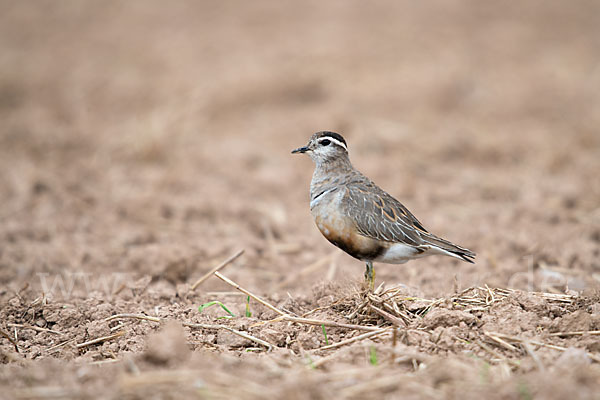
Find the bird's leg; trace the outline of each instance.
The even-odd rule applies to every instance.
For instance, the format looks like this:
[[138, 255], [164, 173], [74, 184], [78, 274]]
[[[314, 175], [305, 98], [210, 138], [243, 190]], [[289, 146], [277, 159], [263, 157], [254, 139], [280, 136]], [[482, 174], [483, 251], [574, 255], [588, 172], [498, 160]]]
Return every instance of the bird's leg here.
[[372, 291], [374, 290], [374, 286], [375, 274], [372, 262], [371, 261], [367, 261], [366, 263], [365, 280], [371, 292]]

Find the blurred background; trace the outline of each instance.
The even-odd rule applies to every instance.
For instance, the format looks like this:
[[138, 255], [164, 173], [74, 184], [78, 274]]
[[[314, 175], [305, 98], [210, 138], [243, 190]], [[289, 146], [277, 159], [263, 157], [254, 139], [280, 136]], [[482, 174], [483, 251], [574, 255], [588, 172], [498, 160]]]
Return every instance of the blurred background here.
[[[233, 2], [197, 1], [66, 1], [2, 1], [0, 26], [0, 282], [9, 288], [35, 284], [38, 273], [127, 271], [136, 279], [148, 275], [162, 291], [189, 281], [236, 249], [246, 248], [246, 256], [229, 275], [257, 291], [308, 290], [321, 280], [361, 280], [364, 266], [330, 246], [313, 225], [308, 206], [308, 189], [313, 166], [308, 158], [290, 155], [290, 150], [304, 144], [315, 130], [335, 130], [346, 137], [354, 165], [411, 209], [429, 230], [479, 253], [474, 267], [443, 258], [430, 258], [399, 266], [378, 266], [377, 277], [390, 283], [404, 283], [432, 296], [477, 284], [561, 292], [596, 288], [600, 281], [600, 3], [592, 0], [507, 2], [455, 1], [378, 1]], [[325, 257], [331, 258], [320, 267], [307, 268]]]

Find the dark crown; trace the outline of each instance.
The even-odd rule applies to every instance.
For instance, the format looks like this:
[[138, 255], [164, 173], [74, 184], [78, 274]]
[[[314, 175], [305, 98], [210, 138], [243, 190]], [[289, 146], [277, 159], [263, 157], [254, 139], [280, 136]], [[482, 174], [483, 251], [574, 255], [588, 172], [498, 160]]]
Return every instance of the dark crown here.
[[335, 132], [327, 131], [321, 131], [314, 134], [315, 139], [318, 139], [324, 137], [330, 137], [335, 139], [341, 142], [345, 145], [347, 146], [347, 144], [344, 138], [339, 134]]

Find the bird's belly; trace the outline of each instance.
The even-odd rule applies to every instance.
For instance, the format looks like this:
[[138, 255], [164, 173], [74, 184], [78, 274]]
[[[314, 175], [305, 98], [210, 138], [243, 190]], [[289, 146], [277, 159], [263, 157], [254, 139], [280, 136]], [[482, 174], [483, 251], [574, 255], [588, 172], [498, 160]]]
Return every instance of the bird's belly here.
[[333, 244], [352, 256], [362, 261], [374, 260], [384, 252], [385, 248], [376, 240], [359, 234], [354, 224], [351, 219], [343, 215], [333, 206], [325, 206], [315, 207], [312, 211], [316, 225], [325, 238]]
[[374, 261], [385, 263], [394, 264], [402, 264], [412, 259], [419, 258], [424, 256], [424, 252], [417, 248], [407, 245], [400, 243], [391, 243], [388, 248], [383, 251]]

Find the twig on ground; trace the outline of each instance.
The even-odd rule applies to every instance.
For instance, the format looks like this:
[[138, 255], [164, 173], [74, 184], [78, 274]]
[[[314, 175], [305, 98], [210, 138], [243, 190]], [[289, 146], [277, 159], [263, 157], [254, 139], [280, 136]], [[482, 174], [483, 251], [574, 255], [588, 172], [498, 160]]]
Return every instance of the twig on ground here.
[[550, 333], [549, 336], [558, 336], [560, 337], [575, 336], [591, 335], [590, 336], [596, 335], [600, 335], [600, 330], [595, 330], [597, 331], [580, 331], [564, 332]]
[[108, 322], [117, 319], [133, 319], [146, 320], [159, 323], [161, 319], [157, 317], [148, 316], [143, 314], [118, 314], [105, 318], [105, 321]]
[[118, 324], [110, 328], [111, 333], [112, 332], [120, 330], [124, 328], [126, 323], [120, 322]]
[[385, 281], [382, 281], [378, 286], [373, 292], [374, 295], [381, 295], [383, 293], [385, 285]]
[[[302, 314], [301, 316], [304, 318], [305, 318], [310, 315], [315, 313], [316, 312], [331, 309], [332, 306], [337, 303], [337, 302], [330, 305], [329, 305], [318, 307], [307, 312]], [[289, 293], [288, 294], [289, 296]]]
[[123, 360], [117, 359], [106, 359], [104, 360], [100, 360], [91, 362], [87, 365], [100, 365], [116, 363], [117, 363]]
[[243, 254], [245, 250], [242, 249], [215, 267], [210, 270], [193, 284], [190, 289], [192, 291], [194, 290], [201, 284], [209, 278], [216, 272], [220, 270], [232, 262]]
[[287, 316], [287, 314], [280, 310], [275, 307], [269, 303], [250, 292], [228, 278], [218, 272], [214, 272], [215, 276], [232, 286], [236, 289], [242, 292], [251, 297], [268, 308], [282, 316]]
[[18, 324], [14, 324], [10, 323], [12, 324], [7, 324], [8, 327], [20, 328], [25, 329], [29, 329], [34, 330], [40, 332], [46, 332], [61, 335], [64, 333], [57, 331], [53, 330], [30, 325]]
[[407, 325], [404, 321], [385, 311], [371, 304], [369, 304], [369, 308], [370, 308], [385, 319], [392, 323], [393, 325], [400, 326], [404, 326], [406, 327]]
[[489, 332], [484, 332], [484, 335], [488, 337], [495, 342], [501, 346], [509, 350], [513, 351], [517, 351], [518, 349], [514, 346], [508, 343], [499, 337], [498, 338], [498, 334]]
[[43, 306], [47, 304], [46, 294], [43, 292], [42, 291], [42, 295], [33, 300], [30, 304], [30, 307], [34, 307], [40, 304]]
[[[484, 332], [485, 335], [491, 337], [490, 335], [494, 336], [499, 339], [500, 338], [505, 339], [509, 341], [521, 344], [526, 341], [533, 345], [538, 346], [544, 347], [560, 351], [564, 351], [568, 348], [561, 346], [553, 345], [533, 340], [524, 339], [517, 337], [500, 333]], [[600, 357], [594, 354], [586, 352], [586, 355], [592, 360], [596, 362], [600, 363]]]
[[390, 306], [390, 302], [383, 302], [383, 307], [389, 311], [394, 313], [398, 316], [401, 317], [404, 324], [407, 325], [411, 322], [411, 317], [405, 312], [401, 311], [396, 302], [392, 302]]
[[199, 324], [191, 323], [183, 323], [183, 326], [199, 329], [223, 329], [229, 331], [229, 332], [259, 344], [263, 346], [267, 347], [268, 351], [272, 350], [275, 346], [263, 340], [241, 331], [232, 328], [224, 325]]
[[349, 329], [368, 331], [377, 331], [381, 329], [381, 327], [371, 326], [367, 326], [350, 324], [340, 323], [332, 321], [310, 319], [291, 316], [289, 315], [285, 315], [266, 322], [270, 323], [283, 321], [300, 323], [310, 325], [315, 325], [319, 326], [324, 325], [328, 327], [348, 328]]
[[76, 347], [77, 349], [81, 349], [88, 346], [100, 343], [117, 338], [124, 335], [127, 331], [121, 331], [114, 334], [97, 338], [80, 344], [77, 344]]
[[376, 331], [369, 332], [364, 334], [360, 335], [329, 345], [318, 348], [312, 351], [325, 350], [336, 348], [355, 342], [369, 338], [377, 336], [386, 332], [390, 331], [391, 328], [380, 328]]
[[15, 340], [7, 333], [2, 330], [0, 330], [0, 335], [4, 336], [14, 347], [16, 352], [19, 353], [20, 353], [18, 346]]
[[75, 341], [75, 339], [74, 338], [62, 342], [58, 344], [52, 346], [45, 350], [49, 353], [53, 352], [59, 348], [71, 342]]
[[349, 314], [345, 317], [348, 319], [352, 319], [355, 318], [358, 314], [360, 312], [367, 306], [368, 302], [368, 300], [366, 300], [357, 307]]

